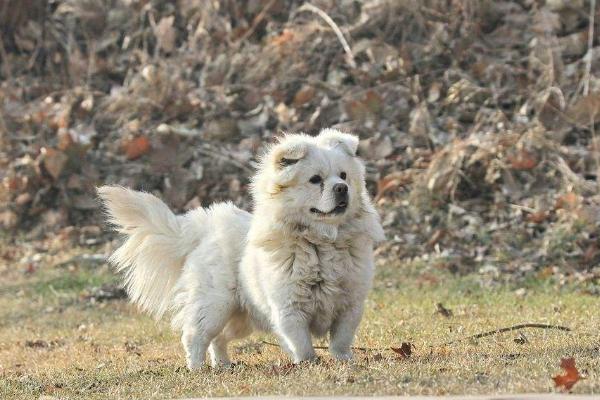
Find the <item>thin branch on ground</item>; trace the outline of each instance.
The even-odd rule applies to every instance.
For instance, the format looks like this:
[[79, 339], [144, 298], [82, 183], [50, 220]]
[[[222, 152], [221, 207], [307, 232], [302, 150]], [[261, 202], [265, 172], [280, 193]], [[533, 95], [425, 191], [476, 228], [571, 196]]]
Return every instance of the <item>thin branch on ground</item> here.
[[306, 3], [299, 8], [296, 12], [296, 14], [305, 11], [309, 11], [315, 13], [321, 17], [332, 29], [336, 35], [344, 50], [346, 54], [346, 60], [350, 67], [354, 69], [357, 67], [353, 53], [348, 42], [344, 36], [340, 28], [330, 16], [321, 9], [309, 3]]
[[[535, 323], [525, 323], [516, 325], [508, 327], [504, 327], [489, 331], [479, 333], [469, 336], [461, 338], [438, 345], [430, 345], [431, 348], [445, 346], [457, 343], [481, 338], [527, 328], [548, 329], [563, 331], [568, 332], [573, 332], [572, 328], [558, 325]], [[390, 350], [392, 350], [393, 345], [388, 347], [351, 347], [352, 350], [363, 351], [376, 351], [380, 352]], [[280, 345], [263, 340], [262, 343], [263, 344], [275, 347], [281, 347]], [[314, 346], [315, 349], [328, 350], [329, 346]]]
[[444, 346], [452, 344], [469, 340], [477, 339], [498, 334], [503, 333], [509, 332], [526, 328], [548, 329], [557, 330], [568, 332], [572, 332], [572, 329], [568, 327], [558, 325], [535, 323], [523, 323], [525, 324], [512, 325], [514, 326], [500, 328], [490, 331], [479, 333], [466, 337], [457, 339], [443, 344]]

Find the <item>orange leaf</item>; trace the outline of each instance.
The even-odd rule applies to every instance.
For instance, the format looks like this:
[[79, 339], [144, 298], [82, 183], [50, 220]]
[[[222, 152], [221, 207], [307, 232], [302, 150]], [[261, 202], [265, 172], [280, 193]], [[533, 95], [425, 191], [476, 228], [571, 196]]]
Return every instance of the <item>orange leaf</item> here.
[[46, 170], [54, 180], [57, 180], [61, 174], [68, 160], [68, 157], [62, 151], [51, 148], [42, 148], [41, 152], [43, 156], [43, 164]]
[[561, 368], [566, 371], [564, 375], [558, 375], [552, 378], [554, 381], [556, 387], [564, 387], [565, 390], [570, 390], [581, 378], [578, 371], [575, 366], [575, 362], [574, 358], [563, 358], [561, 361]]
[[314, 98], [316, 91], [313, 87], [309, 86], [304, 86], [296, 93], [293, 100], [293, 104], [295, 107], [299, 107], [309, 102]]
[[446, 234], [446, 230], [442, 229], [437, 229], [431, 236], [427, 242], [426, 245], [428, 248], [432, 248], [444, 238]]
[[134, 160], [146, 154], [150, 151], [151, 147], [150, 141], [147, 137], [143, 136], [138, 137], [133, 139], [125, 143], [124, 146], [126, 157], [130, 160]]
[[280, 47], [284, 45], [293, 40], [295, 35], [294, 35], [293, 31], [292, 31], [288, 29], [284, 29], [282, 33], [278, 36], [270, 40], [271, 44], [271, 45]]
[[518, 155], [514, 156], [509, 156], [507, 160], [511, 163], [511, 167], [516, 170], [532, 170], [537, 166], [538, 162], [537, 158], [533, 154], [526, 150], [522, 150]]
[[560, 209], [573, 210], [578, 206], [579, 202], [579, 196], [576, 194], [572, 192], [568, 192], [557, 199], [556, 205], [556, 209]]
[[549, 215], [549, 213], [545, 211], [538, 211], [527, 215], [526, 218], [527, 221], [535, 224], [539, 224], [544, 222], [548, 219]]
[[377, 194], [374, 201], [377, 202], [390, 190], [394, 189], [397, 187], [406, 185], [412, 183], [412, 177], [409, 173], [401, 172], [403, 173], [394, 172], [380, 179], [377, 183]]

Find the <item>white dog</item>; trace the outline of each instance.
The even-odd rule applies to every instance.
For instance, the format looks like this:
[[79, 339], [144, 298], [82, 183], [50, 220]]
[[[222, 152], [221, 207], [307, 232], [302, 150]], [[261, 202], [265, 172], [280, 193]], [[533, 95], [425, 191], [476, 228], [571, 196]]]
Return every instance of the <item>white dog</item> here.
[[164, 203], [150, 194], [113, 186], [99, 187], [99, 194], [105, 204], [110, 221], [128, 238], [109, 260], [125, 272], [127, 289], [132, 301], [159, 318], [167, 310], [174, 312], [173, 327], [181, 330], [188, 368], [195, 369], [203, 365], [208, 348], [213, 366], [230, 364], [226, 346], [230, 340], [246, 336], [254, 329], [275, 332], [282, 347], [296, 363], [316, 358], [311, 337], [330, 334], [330, 352], [338, 360], [352, 359], [351, 345], [363, 311], [363, 304], [373, 278], [373, 244], [384, 239], [378, 216], [369, 198], [365, 185], [363, 164], [356, 155], [358, 137], [327, 128], [317, 136], [287, 135], [270, 149], [262, 159], [251, 184], [255, 207], [252, 215], [228, 203], [213, 204], [209, 209], [197, 209], [176, 217]]

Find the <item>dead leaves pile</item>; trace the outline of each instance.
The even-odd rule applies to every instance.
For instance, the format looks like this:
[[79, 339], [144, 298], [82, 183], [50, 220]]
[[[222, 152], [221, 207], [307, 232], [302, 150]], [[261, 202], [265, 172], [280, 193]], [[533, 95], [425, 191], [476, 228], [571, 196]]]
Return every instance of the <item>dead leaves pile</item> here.
[[[209, 2], [202, 8], [193, 0], [140, 2], [116, 0], [110, 7], [92, 2], [56, 0], [45, 11], [31, 1], [10, 0], [6, 15], [0, 18], [4, 50], [0, 90], [0, 225], [7, 230], [36, 228], [40, 235], [71, 225], [93, 224], [100, 218], [94, 187], [109, 182], [160, 193], [179, 212], [225, 199], [249, 209], [248, 182], [256, 156], [282, 131], [314, 132], [331, 125], [360, 135], [359, 153], [367, 162], [368, 187], [376, 195], [386, 228], [397, 240], [380, 254], [396, 258], [442, 254], [458, 265], [486, 265], [507, 272], [515, 270], [497, 265], [502, 257], [484, 244], [489, 236], [505, 248], [518, 247], [498, 234], [506, 224], [514, 237], [544, 235], [516, 258], [519, 265], [541, 265], [586, 271], [585, 281], [598, 276], [590, 269], [598, 259], [593, 240], [599, 233], [596, 226], [577, 231], [577, 221], [600, 205], [598, 197], [597, 142], [590, 128], [600, 120], [597, 47], [591, 54], [591, 71], [587, 76], [587, 33], [589, 17], [583, 2], [475, 2], [467, 7], [458, 2], [435, 1], [420, 3], [367, 0], [355, 2], [351, 8], [332, 1], [322, 10], [344, 34], [342, 41], [326, 18], [293, 2], [266, 0], [247, 2]], [[581, 206], [568, 217], [567, 208], [552, 208], [553, 203], [573, 192]], [[577, 236], [557, 252], [574, 256], [566, 261], [551, 249], [565, 237]]]

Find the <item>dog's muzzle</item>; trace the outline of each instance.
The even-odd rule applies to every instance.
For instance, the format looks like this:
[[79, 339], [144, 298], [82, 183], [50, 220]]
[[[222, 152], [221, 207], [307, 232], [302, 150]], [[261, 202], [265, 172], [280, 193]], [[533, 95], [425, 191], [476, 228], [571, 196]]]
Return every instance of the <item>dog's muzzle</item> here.
[[310, 211], [316, 214], [323, 215], [335, 215], [344, 213], [348, 205], [348, 185], [344, 183], [338, 183], [333, 186], [334, 197], [335, 201], [335, 207], [331, 211], [325, 212], [320, 210], [316, 208], [311, 208]]

